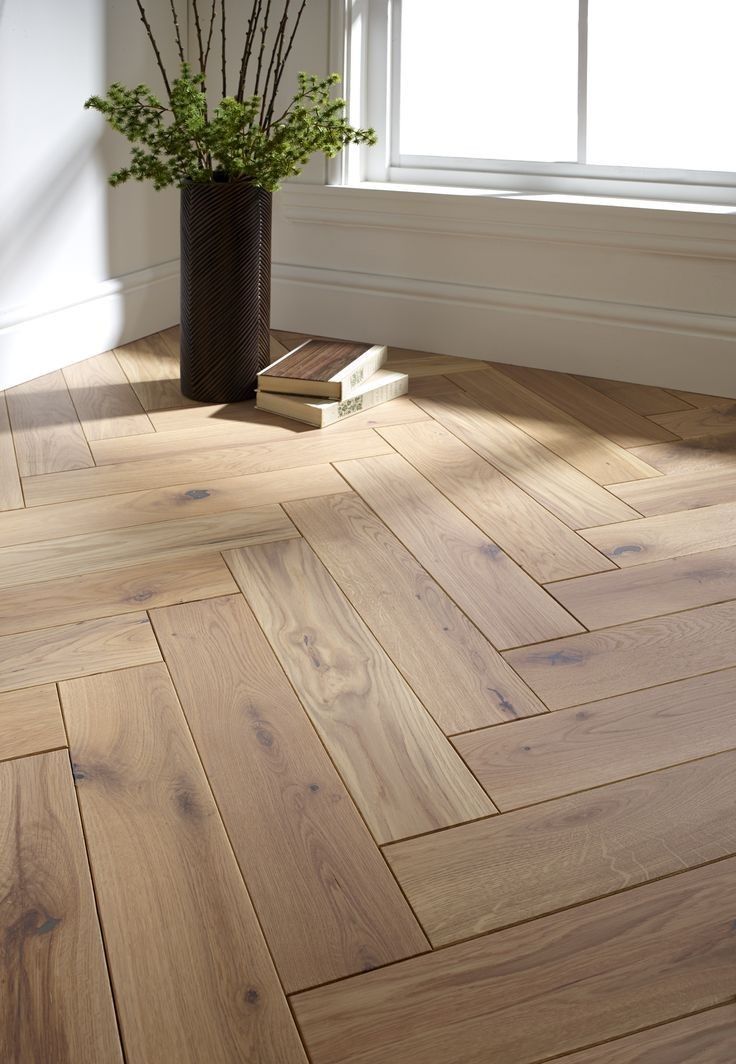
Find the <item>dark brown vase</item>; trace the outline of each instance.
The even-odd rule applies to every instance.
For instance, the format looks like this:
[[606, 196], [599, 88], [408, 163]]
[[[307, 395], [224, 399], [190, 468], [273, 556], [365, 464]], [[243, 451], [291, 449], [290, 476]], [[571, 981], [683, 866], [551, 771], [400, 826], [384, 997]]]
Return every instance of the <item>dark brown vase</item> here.
[[181, 389], [184, 396], [201, 402], [226, 403], [252, 398], [255, 393], [257, 372], [269, 364], [271, 207], [272, 193], [254, 187], [245, 179], [188, 184], [181, 190]]

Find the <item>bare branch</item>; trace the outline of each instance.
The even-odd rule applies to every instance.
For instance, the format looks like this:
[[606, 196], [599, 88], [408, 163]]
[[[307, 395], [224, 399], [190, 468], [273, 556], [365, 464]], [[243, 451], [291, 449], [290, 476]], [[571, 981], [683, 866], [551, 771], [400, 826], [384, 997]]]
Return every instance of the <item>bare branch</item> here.
[[269, 17], [272, 4], [272, 0], [266, 0], [266, 5], [263, 20], [261, 27], [261, 41], [258, 56], [254, 92], [255, 96], [260, 94], [260, 81], [265, 51], [265, 44], [269, 26]]
[[262, 126], [269, 107], [268, 88], [272, 73], [275, 75], [279, 65], [283, 49], [290, 5], [292, 0], [285, 0], [284, 7], [274, 41], [263, 87], [260, 121]]
[[205, 73], [206, 63], [204, 51], [204, 42], [199, 12], [198, 0], [192, 0], [192, 9], [194, 17], [196, 35], [198, 48], [200, 68], [200, 73]]
[[253, 0], [253, 5], [246, 32], [246, 36], [243, 53], [241, 59], [241, 64], [236, 98], [242, 103], [244, 96], [247, 73], [252, 53], [253, 44], [262, 9], [263, 0]]
[[207, 41], [204, 53], [204, 57], [205, 69], [209, 57], [212, 39], [216, 14], [216, 6], [217, 0], [212, 0]]
[[221, 0], [221, 63], [222, 85], [222, 95], [224, 99], [227, 95], [227, 74], [226, 51], [226, 0]]
[[142, 0], [135, 0], [140, 14], [141, 20], [143, 23], [147, 33], [156, 57], [157, 64], [161, 73], [169, 99], [171, 96], [171, 89], [168, 77], [162, 60], [161, 55], [150, 24]]
[[175, 0], [170, 0], [170, 6], [173, 24], [175, 32], [175, 37], [179, 59], [182, 64], [186, 63], [186, 58], [183, 46], [180, 29], [177, 9], [176, 7]]
[[272, 89], [270, 102], [266, 117], [265, 129], [269, 129], [271, 124], [279, 88], [286, 66], [289, 56], [292, 50], [296, 34], [304, 11], [307, 4], [308, 0], [303, 0], [298, 11], [286, 49], [283, 56], [279, 55], [279, 59]]

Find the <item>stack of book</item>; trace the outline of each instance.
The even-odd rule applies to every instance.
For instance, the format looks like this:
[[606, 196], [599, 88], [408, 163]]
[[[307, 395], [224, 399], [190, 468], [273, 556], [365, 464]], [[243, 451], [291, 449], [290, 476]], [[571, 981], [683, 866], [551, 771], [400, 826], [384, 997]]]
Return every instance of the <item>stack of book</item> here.
[[407, 392], [408, 378], [406, 374], [383, 369], [387, 354], [386, 346], [310, 339], [278, 359], [258, 374], [257, 408], [269, 411], [319, 427], [324, 427], [357, 413], [388, 401]]

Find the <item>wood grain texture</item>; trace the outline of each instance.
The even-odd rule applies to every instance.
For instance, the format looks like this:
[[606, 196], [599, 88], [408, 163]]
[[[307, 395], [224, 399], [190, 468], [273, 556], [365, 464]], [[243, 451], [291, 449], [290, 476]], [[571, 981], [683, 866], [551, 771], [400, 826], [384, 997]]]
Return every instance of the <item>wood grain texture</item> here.
[[540, 583], [614, 568], [614, 564], [588, 545], [578, 535], [436, 421], [428, 421], [422, 425], [400, 426], [380, 430], [382, 436], [488, 536]]
[[567, 374], [511, 365], [500, 365], [496, 367], [517, 382], [536, 392], [558, 407], [599, 433], [625, 448], [634, 447], [676, 439], [679, 434], [637, 414], [625, 406]]
[[9, 692], [0, 695], [0, 760], [24, 757], [31, 754], [36, 754], [66, 746], [66, 738], [56, 688], [53, 684]]
[[92, 457], [61, 371], [56, 371], [5, 391], [15, 445], [19, 471], [22, 477], [82, 469], [93, 465]]
[[704, 407], [667, 414], [653, 415], [652, 421], [666, 428], [675, 435], [685, 439], [695, 437], [709, 436], [721, 434], [732, 434], [736, 429], [736, 400], [717, 400]]
[[133, 666], [160, 660], [160, 653], [145, 613], [136, 613], [121, 617], [112, 617], [0, 637], [0, 691], [8, 691], [31, 687], [58, 680]]
[[378, 842], [385, 842], [493, 813], [494, 807], [357, 614], [355, 613], [304, 540], [273, 544], [227, 553], [226, 559], [351, 793]]
[[732, 930], [736, 861], [727, 860], [535, 921], [350, 980], [295, 996], [292, 1002], [314, 1064], [456, 1064], [528, 1064], [679, 1016], [684, 1005], [694, 1011], [730, 1001], [736, 988], [736, 938]]
[[733, 712], [736, 669], [692, 678], [567, 709], [518, 723], [511, 729], [488, 728], [453, 738], [453, 742], [474, 774], [493, 795], [500, 810], [505, 810], [535, 803], [653, 771], [736, 747], [736, 716]]
[[647, 563], [736, 545], [736, 502], [716, 506], [672, 513], [582, 530], [580, 534], [621, 567], [636, 566]]
[[484, 406], [503, 416], [574, 467], [599, 484], [606, 484], [618, 479], [614, 474], [619, 471], [628, 471], [627, 479], [657, 476], [657, 471], [609, 439], [497, 369], [489, 365], [478, 372], [450, 375], [450, 379], [482, 402]]
[[511, 650], [504, 656], [550, 708], [561, 708], [721, 669], [736, 665], [736, 601], [635, 622], [548, 643], [542, 647]]
[[287, 993], [370, 969], [427, 950], [429, 945], [242, 596], [235, 596], [152, 611], [152, 620], [231, 841]]
[[347, 369], [356, 359], [370, 349], [371, 344], [346, 341], [325, 341], [313, 339], [307, 341], [294, 350], [276, 366], [271, 366], [262, 371], [262, 376], [273, 376], [286, 378], [326, 382], [343, 370]]
[[145, 411], [194, 407], [198, 405], [182, 395], [179, 383], [179, 357], [177, 332], [173, 330], [166, 331], [148, 336], [114, 349], [115, 356]]
[[566, 609], [590, 630], [736, 599], [736, 547], [728, 547], [614, 571], [609, 573], [550, 584], [547, 589]]
[[157, 559], [169, 563], [173, 558], [211, 553], [252, 543], [292, 537], [298, 534], [282, 510], [276, 504], [249, 510], [243, 510], [210, 516], [181, 518], [108, 531], [0, 548], [0, 588], [10, 587], [151, 562]]
[[406, 373], [410, 378], [410, 386], [418, 379], [453, 373], [458, 373], [469, 370], [476, 371], [484, 364], [476, 360], [442, 355], [430, 354], [398, 348], [390, 348], [386, 368], [396, 371]]
[[729, 752], [512, 812], [385, 847], [384, 853], [434, 946], [445, 945], [590, 900], [736, 853], [736, 752]]
[[63, 683], [60, 687], [88, 847], [127, 1058], [135, 1061], [237, 1062], [305, 1064], [305, 1057], [234, 856], [164, 664]]
[[41, 541], [49, 538], [51, 531], [55, 539], [166, 521], [178, 521], [194, 516], [202, 518], [232, 511], [250, 509], [289, 500], [346, 491], [345, 482], [329, 464], [216, 479], [195, 480], [164, 487], [118, 494], [107, 497], [78, 500], [0, 514], [0, 547]]
[[666, 474], [693, 472], [709, 469], [722, 469], [732, 471], [736, 468], [736, 432], [722, 435], [711, 435], [673, 442], [668, 444], [659, 444], [635, 449], [631, 451]]
[[683, 398], [681, 393], [673, 393], [662, 388], [620, 381], [576, 375], [572, 375], [577, 380], [614, 400], [638, 414], [645, 416], [687, 409], [692, 405]]
[[155, 431], [113, 353], [107, 352], [67, 367], [62, 371], [73, 402], [88, 441], [150, 433]]
[[440, 396], [416, 395], [414, 402], [572, 529], [638, 517], [637, 512], [582, 474], [501, 416], [477, 403], [471, 396], [457, 388], [452, 394], [445, 392]]
[[0, 511], [10, 510], [24, 506], [24, 502], [16, 456], [4, 394], [0, 393]]
[[[168, 456], [95, 468], [62, 475], [32, 477], [23, 481], [27, 505], [34, 506], [179, 484], [187, 480], [222, 479], [248, 474], [317, 465], [346, 459], [390, 453], [391, 448], [375, 431], [365, 430], [337, 433], [321, 432], [290, 440], [206, 450], [202, 453], [185, 453], [175, 460]], [[634, 512], [616, 499], [616, 505], [624, 510], [620, 517]]]
[[3, 930], [3, 948], [0, 954], [0, 1059], [9, 1064], [52, 1062], [56, 1064], [122, 1064], [122, 1056], [71, 771], [66, 750], [0, 763], [0, 924]]
[[582, 630], [581, 626], [556, 604], [550, 609], [551, 598], [489, 538], [399, 454], [378, 458], [340, 463], [337, 468], [347, 480], [490, 641], [498, 649], [527, 644]]
[[736, 1042], [736, 1005], [726, 1005], [672, 1022], [558, 1059], [560, 1064], [732, 1064]]
[[446, 735], [546, 711], [544, 707], [450, 599], [359, 497], [349, 494], [286, 504], [287, 513]]
[[645, 482], [641, 481], [609, 485], [609, 490], [617, 496], [627, 502], [645, 516], [652, 516], [670, 512], [697, 508], [736, 501], [736, 465], [732, 470], [716, 469], [669, 475]]
[[233, 593], [238, 591], [233, 579], [219, 552], [132, 565], [127, 568], [106, 570], [3, 589], [3, 611], [0, 615], [0, 635], [56, 626], [90, 619], [116, 615]]

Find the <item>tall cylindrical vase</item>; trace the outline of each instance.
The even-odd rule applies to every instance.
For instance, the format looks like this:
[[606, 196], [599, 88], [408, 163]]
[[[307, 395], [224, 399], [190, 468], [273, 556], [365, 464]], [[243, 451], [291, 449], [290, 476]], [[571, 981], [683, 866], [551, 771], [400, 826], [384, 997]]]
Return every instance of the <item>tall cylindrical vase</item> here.
[[271, 206], [273, 194], [250, 184], [246, 179], [188, 183], [181, 191], [181, 389], [184, 396], [201, 402], [226, 403], [251, 398], [255, 393], [257, 372], [269, 364]]

